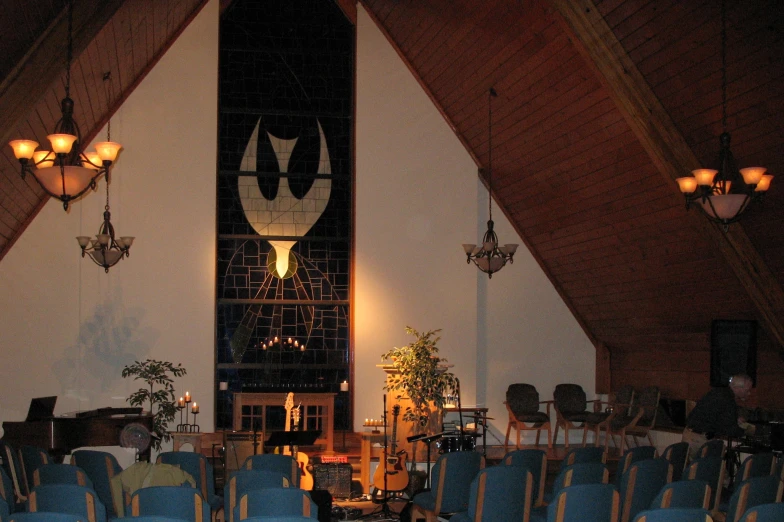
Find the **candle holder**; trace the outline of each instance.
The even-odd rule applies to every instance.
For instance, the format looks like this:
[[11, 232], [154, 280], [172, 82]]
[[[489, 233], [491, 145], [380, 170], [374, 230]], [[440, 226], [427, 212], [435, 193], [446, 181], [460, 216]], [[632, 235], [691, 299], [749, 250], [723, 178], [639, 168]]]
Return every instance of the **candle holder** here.
[[189, 416], [190, 403], [192, 402], [192, 398], [189, 392], [187, 390], [184, 397], [185, 407], [185, 418], [184, 431], [191, 431], [189, 427], [190, 427]]
[[196, 422], [196, 416], [197, 416], [199, 412], [198, 410], [192, 413], [193, 417], [193, 424], [189, 424], [189, 431], [195, 433], [200, 433], [200, 427]]
[[176, 427], [176, 432], [184, 432], [188, 431], [187, 429], [187, 425], [183, 423], [183, 411], [185, 408], [185, 406], [179, 406], [178, 404], [177, 408], [180, 412], [180, 422]]

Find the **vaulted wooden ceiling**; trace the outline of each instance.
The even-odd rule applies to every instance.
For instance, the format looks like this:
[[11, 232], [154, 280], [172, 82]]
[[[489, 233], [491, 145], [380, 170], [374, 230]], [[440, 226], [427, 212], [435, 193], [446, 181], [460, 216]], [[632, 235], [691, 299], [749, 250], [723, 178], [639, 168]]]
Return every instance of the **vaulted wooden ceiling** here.
[[[782, 282], [784, 272], [784, 191], [778, 178], [762, 207], [755, 208], [726, 234], [694, 210], [687, 213], [675, 180], [697, 167], [715, 164], [721, 130], [721, 1], [688, 2], [653, 0], [453, 0], [360, 0], [481, 167], [488, 167], [488, 90], [492, 85], [500, 95], [493, 103], [493, 186], [495, 199], [598, 348], [600, 390], [627, 384], [658, 384], [671, 396], [696, 398], [706, 389], [712, 319], [757, 319], [761, 324], [762, 373], [781, 371], [781, 358], [768, 356], [784, 345]], [[774, 0], [728, 1], [728, 129], [733, 136], [732, 149], [741, 166], [764, 165], [774, 175], [782, 172], [784, 135], [784, 4]], [[773, 391], [773, 379], [762, 379], [761, 388]]]
[[[760, 396], [784, 396], [778, 377], [784, 366], [775, 352], [784, 346], [784, 226], [784, 177], [778, 176], [765, 200], [725, 233], [694, 210], [687, 212], [674, 178], [715, 162], [721, 125], [721, 1], [618, 0], [361, 0], [361, 4], [388, 38], [480, 167], [488, 167], [487, 92], [494, 86], [493, 195], [598, 350], [598, 390], [628, 384], [657, 384], [670, 396], [694, 398], [706, 389], [712, 319], [757, 319], [760, 324]], [[205, 0], [86, 0], [76, 2], [72, 95], [88, 142], [204, 4]], [[751, 0], [743, 2], [728, 1], [728, 129], [733, 135], [732, 149], [741, 166], [764, 165], [774, 176], [784, 172], [784, 4], [778, 0]], [[64, 82], [64, 0], [8, 0], [0, 26], [4, 38], [0, 42], [0, 144], [15, 136], [37, 135], [41, 142], [57, 118]], [[33, 180], [21, 181], [11, 149], [4, 146], [0, 164], [0, 259], [46, 200]], [[335, 0], [353, 20], [356, 15], [351, 0]], [[113, 88], [107, 90], [102, 78], [110, 70]]]

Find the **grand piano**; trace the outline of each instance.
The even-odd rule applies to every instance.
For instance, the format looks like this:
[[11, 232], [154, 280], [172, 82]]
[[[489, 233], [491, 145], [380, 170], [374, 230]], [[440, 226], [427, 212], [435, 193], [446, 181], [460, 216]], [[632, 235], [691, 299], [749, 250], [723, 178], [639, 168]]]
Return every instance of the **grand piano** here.
[[[63, 456], [80, 447], [101, 446], [120, 446], [120, 435], [124, 427], [132, 423], [140, 423], [152, 432], [152, 415], [141, 415], [141, 408], [113, 408], [109, 407], [39, 420], [15, 422], [3, 422], [4, 435], [3, 440], [15, 446], [29, 445], [47, 449], [49, 453], [57, 462], [62, 462]], [[139, 454], [140, 460], [149, 460], [150, 448]]]

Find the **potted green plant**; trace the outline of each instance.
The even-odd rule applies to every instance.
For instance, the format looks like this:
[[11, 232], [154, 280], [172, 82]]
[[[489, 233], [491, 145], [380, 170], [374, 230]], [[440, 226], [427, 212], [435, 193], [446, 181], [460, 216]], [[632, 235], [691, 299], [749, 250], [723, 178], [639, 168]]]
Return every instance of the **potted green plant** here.
[[[170, 441], [171, 437], [168, 431], [168, 423], [174, 420], [177, 411], [173, 383], [173, 377], [181, 377], [187, 373], [185, 368], [180, 364], [175, 365], [171, 362], [154, 360], [149, 358], [144, 361], [137, 361], [130, 365], [126, 365], [122, 371], [123, 379], [133, 375], [135, 380], [141, 380], [145, 382], [146, 386], [131, 394], [127, 401], [133, 406], [144, 406], [149, 402], [149, 411], [153, 418], [153, 446], [156, 451], [160, 451], [162, 441]], [[159, 388], [155, 389], [156, 384]]]
[[428, 425], [432, 406], [439, 412], [444, 408], [447, 396], [455, 391], [456, 381], [454, 374], [448, 371], [445, 364], [447, 360], [438, 355], [439, 350], [437, 344], [440, 338], [437, 334], [442, 330], [434, 330], [421, 333], [407, 325], [406, 333], [415, 337], [415, 341], [406, 346], [392, 349], [382, 355], [382, 361], [391, 361], [391, 365], [395, 371], [390, 374], [384, 389], [393, 392], [403, 392], [396, 397], [401, 398], [405, 395], [410, 401], [403, 414], [402, 419], [408, 422], [414, 422], [423, 427]]

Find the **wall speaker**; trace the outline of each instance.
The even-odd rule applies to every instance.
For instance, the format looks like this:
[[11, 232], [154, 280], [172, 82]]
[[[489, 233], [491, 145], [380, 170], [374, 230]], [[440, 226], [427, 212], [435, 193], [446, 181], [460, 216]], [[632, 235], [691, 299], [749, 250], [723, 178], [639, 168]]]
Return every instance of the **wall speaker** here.
[[713, 320], [711, 331], [711, 362], [710, 385], [714, 387], [728, 386], [730, 376], [738, 374], [748, 374], [756, 387], [757, 322], [745, 320]]

